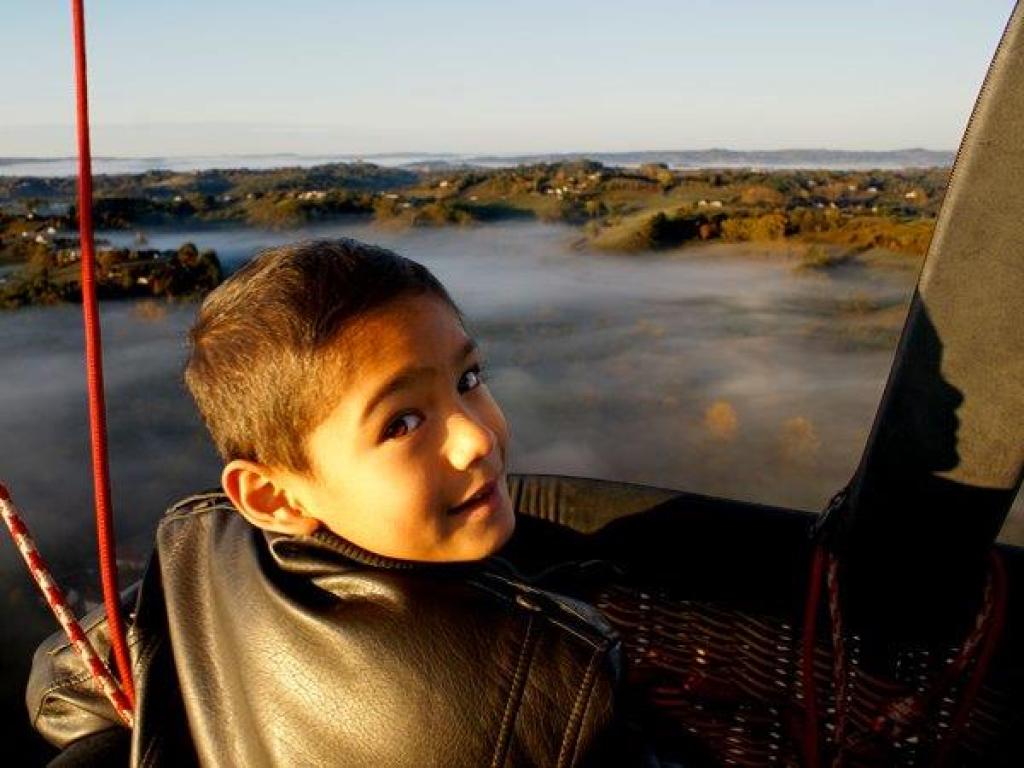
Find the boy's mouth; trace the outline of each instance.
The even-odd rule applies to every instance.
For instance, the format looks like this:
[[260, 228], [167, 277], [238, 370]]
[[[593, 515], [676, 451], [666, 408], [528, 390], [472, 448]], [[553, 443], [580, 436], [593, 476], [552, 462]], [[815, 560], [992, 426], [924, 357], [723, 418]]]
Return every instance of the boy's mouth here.
[[497, 486], [496, 481], [490, 481], [475, 493], [463, 502], [449, 510], [449, 514], [458, 514], [462, 512], [467, 511], [479, 505], [487, 505], [496, 495]]

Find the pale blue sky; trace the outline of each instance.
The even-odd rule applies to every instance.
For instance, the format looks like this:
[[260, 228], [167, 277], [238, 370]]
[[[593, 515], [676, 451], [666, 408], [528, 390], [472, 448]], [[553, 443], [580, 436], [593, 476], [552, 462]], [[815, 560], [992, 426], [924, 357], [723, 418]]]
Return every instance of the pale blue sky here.
[[[280, 0], [86, 0], [95, 152], [119, 156], [280, 152], [309, 153], [607, 151], [641, 149], [832, 147], [858, 149], [955, 148], [996, 43], [1013, 6], [1012, 0], [864, 0], [854, 3], [825, 0], [674, 0], [585, 1], [391, 0]], [[0, 106], [0, 156], [52, 156], [73, 154], [70, 21], [67, 1], [3, 0], [0, 10], [4, 96]]]

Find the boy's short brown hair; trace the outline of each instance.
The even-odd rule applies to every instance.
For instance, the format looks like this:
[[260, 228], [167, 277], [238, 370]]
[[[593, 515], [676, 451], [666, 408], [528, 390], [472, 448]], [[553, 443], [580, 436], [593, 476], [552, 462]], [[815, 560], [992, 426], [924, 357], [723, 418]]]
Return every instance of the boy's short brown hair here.
[[190, 334], [190, 351], [184, 379], [223, 459], [244, 459], [303, 472], [309, 467], [304, 445], [306, 436], [326, 417], [338, 399], [324, 395], [336, 389], [345, 361], [334, 342], [357, 317], [402, 296], [432, 294], [446, 302], [463, 321], [462, 313], [443, 286], [425, 266], [385, 249], [350, 239], [305, 241], [263, 251], [205, 298]]

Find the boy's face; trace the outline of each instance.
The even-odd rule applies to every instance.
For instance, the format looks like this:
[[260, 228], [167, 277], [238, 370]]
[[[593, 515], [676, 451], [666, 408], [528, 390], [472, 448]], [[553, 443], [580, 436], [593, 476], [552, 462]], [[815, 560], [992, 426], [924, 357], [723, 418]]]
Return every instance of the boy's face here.
[[[499, 549], [511, 535], [515, 522], [505, 478], [508, 428], [502, 412], [479, 375], [480, 355], [452, 309], [439, 298], [428, 295], [401, 298], [362, 317], [340, 340], [349, 358], [348, 375], [338, 377], [341, 393], [323, 393], [338, 402], [331, 413], [308, 436], [305, 448], [310, 462], [309, 473], [288, 473], [287, 485], [304, 512], [347, 540], [380, 555], [420, 561], [461, 561], [482, 558]], [[491, 488], [483, 502], [460, 505], [483, 488]]]

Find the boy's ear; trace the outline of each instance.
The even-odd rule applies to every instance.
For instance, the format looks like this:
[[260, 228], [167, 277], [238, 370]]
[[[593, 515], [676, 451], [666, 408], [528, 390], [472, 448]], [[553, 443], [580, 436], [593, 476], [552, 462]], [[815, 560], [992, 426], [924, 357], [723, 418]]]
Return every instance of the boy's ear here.
[[221, 480], [223, 489], [239, 512], [252, 524], [263, 529], [293, 535], [309, 535], [319, 526], [319, 521], [306, 513], [284, 485], [280, 474], [257, 462], [237, 459], [229, 462], [223, 469]]

